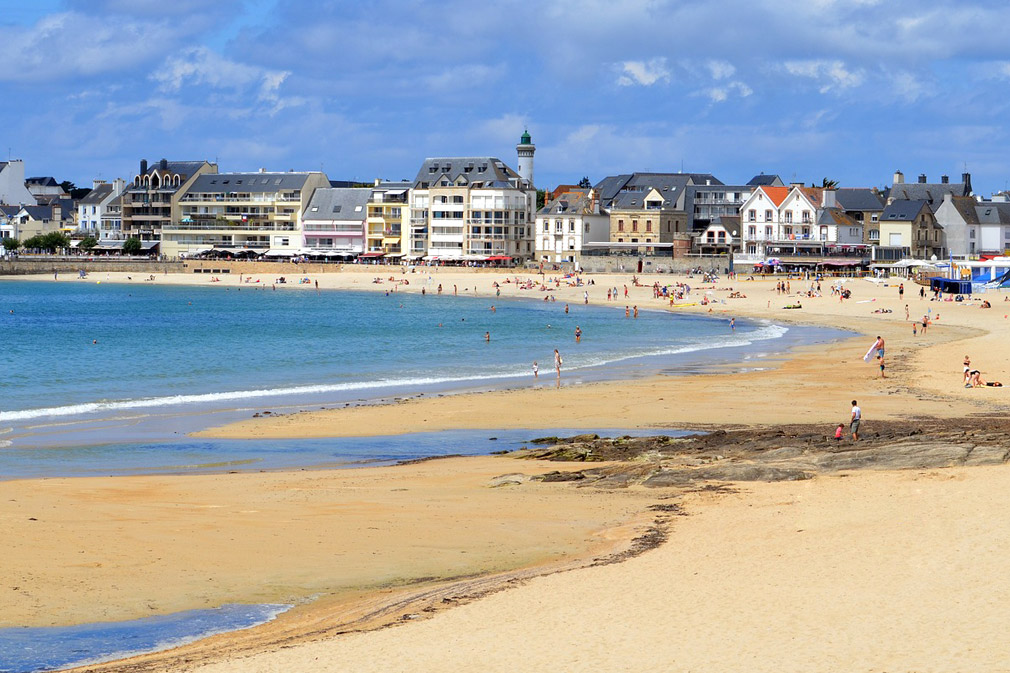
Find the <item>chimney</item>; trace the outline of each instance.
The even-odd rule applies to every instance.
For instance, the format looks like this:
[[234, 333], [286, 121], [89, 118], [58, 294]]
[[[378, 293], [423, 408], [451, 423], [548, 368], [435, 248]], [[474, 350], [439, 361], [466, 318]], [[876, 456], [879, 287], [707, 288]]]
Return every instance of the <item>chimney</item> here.
[[159, 161], [159, 166], [161, 170], [166, 170], [167, 168], [167, 163], [168, 165], [167, 159], [163, 158]]
[[918, 177], [918, 183], [921, 184], [926, 184], [927, 182], [927, 178], [926, 174], [920, 174]]
[[146, 159], [142, 159], [140, 163], [140, 175], [143, 176], [147, 174], [148, 170], [148, 163]]
[[899, 170], [894, 172], [893, 179], [893, 184], [904, 184], [904, 177], [902, 172]]
[[966, 195], [970, 195], [972, 192], [971, 182], [971, 178], [970, 173], [966, 172], [962, 174], [962, 181], [965, 186], [965, 191]]
[[823, 194], [823, 202], [822, 206], [825, 208], [833, 208], [837, 206], [836, 199], [836, 191], [833, 189], [824, 189]]
[[97, 189], [100, 185], [105, 184], [105, 181], [100, 179], [93, 179], [93, 189]]
[[265, 173], [265, 169], [264, 167], [260, 167], [258, 170], [259, 173]]
[[949, 176], [945, 174], [941, 176], [941, 184], [949, 184]]

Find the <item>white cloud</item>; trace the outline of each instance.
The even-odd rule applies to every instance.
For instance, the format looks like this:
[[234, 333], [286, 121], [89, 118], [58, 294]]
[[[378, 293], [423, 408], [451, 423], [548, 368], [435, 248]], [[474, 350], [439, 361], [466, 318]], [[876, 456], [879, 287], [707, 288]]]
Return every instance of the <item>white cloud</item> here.
[[713, 79], [718, 80], [727, 79], [733, 76], [737, 70], [730, 62], [719, 60], [711, 60], [706, 63], [706, 66], [709, 70]]
[[621, 86], [631, 86], [635, 85], [650, 86], [661, 80], [668, 83], [670, 79], [670, 71], [667, 65], [667, 58], [653, 58], [648, 61], [625, 61], [619, 65], [621, 73], [616, 82]]
[[816, 60], [807, 60], [787, 61], [784, 65], [785, 71], [792, 75], [816, 80], [820, 85], [818, 90], [822, 93], [856, 87], [863, 83], [866, 74], [861, 70], [849, 70], [841, 60]]
[[889, 73], [888, 78], [890, 82], [889, 91], [905, 102], [914, 102], [928, 95], [929, 91], [927, 84], [914, 74], [907, 71], [898, 71]]
[[224, 89], [239, 93], [255, 91], [255, 100], [271, 105], [271, 115], [282, 109], [305, 103], [303, 98], [281, 98], [279, 90], [290, 75], [289, 71], [274, 70], [237, 63], [226, 58], [206, 47], [190, 47], [177, 55], [167, 58], [162, 66], [148, 77], [158, 83], [161, 91], [169, 93], [178, 92], [185, 86], [207, 86], [213, 89]]
[[703, 90], [701, 93], [709, 98], [710, 102], [717, 103], [724, 102], [730, 98], [734, 94], [741, 98], [745, 98], [752, 95], [753, 91], [749, 86], [742, 82], [738, 81], [726, 82], [724, 86], [711, 87]]

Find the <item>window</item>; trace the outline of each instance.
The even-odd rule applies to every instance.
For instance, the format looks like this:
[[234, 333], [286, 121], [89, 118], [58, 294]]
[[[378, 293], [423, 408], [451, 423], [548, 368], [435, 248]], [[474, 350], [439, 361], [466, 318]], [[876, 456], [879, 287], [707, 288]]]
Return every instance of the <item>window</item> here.
[[869, 235], [869, 237], [868, 237], [870, 241], [879, 241], [880, 235], [880, 234], [879, 230], [870, 230]]
[[618, 220], [618, 231], [623, 233], [624, 229], [624, 221], [622, 220]]
[[462, 204], [464, 201], [463, 196], [459, 195], [456, 195], [452, 197], [452, 203], [457, 204]]
[[764, 217], [765, 221], [772, 221], [773, 217], [772, 214], [772, 210], [765, 210], [765, 215]]
[[976, 233], [974, 229], [970, 229], [972, 230], [969, 230], [969, 238], [974, 239], [975, 237], [975, 233]]
[[793, 219], [793, 215], [792, 211], [786, 211], [784, 214], [784, 222], [788, 223], [792, 223]]
[[751, 222], [755, 222], [756, 220], [756, 211], [755, 209], [752, 209], [748, 210], [748, 221]]
[[638, 230], [638, 221], [633, 219], [632, 224], [632, 232], [637, 232]]
[[575, 222], [573, 221], [569, 221], [569, 232], [575, 232]]
[[810, 223], [811, 221], [811, 215], [809, 211], [805, 210], [803, 211], [802, 212], [802, 222], [805, 223]]
[[875, 213], [871, 215], [871, 222], [875, 223], [879, 221], [879, 214]]
[[765, 229], [765, 238], [767, 239], [771, 239], [773, 235], [773, 228], [770, 226], [766, 226]]
[[545, 221], [543, 227], [544, 234], [549, 232], [549, 222]]
[[749, 226], [748, 229], [748, 237], [752, 239], [756, 237], [756, 226]]
[[652, 232], [652, 225], [651, 221], [647, 220], [646, 225], [646, 232]]

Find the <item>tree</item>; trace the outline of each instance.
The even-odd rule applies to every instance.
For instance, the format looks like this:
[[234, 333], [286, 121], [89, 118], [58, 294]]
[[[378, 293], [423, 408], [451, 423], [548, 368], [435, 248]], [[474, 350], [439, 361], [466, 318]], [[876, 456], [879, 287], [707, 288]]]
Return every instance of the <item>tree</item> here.
[[12, 253], [16, 251], [22, 244], [17, 239], [12, 237], [2, 238], [2, 243], [3, 247], [8, 253]]
[[54, 253], [58, 250], [68, 248], [70, 244], [69, 238], [61, 232], [50, 232], [41, 236], [41, 243], [40, 247], [44, 250], [50, 253]]
[[74, 200], [79, 200], [92, 191], [90, 188], [79, 188], [71, 181], [66, 180], [60, 183], [61, 188]]
[[123, 253], [130, 255], [135, 255], [140, 254], [142, 247], [141, 241], [135, 237], [131, 237], [126, 240], [123, 245]]
[[41, 236], [37, 235], [24, 240], [22, 243], [22, 247], [28, 250], [40, 249], [42, 247], [41, 242]]
[[584, 176], [578, 183], [578, 187], [583, 188], [591, 188], [592, 185], [588, 176]]
[[825, 189], [837, 189], [838, 185], [838, 181], [837, 180], [826, 178], [823, 178], [821, 187]]
[[98, 243], [97, 239], [91, 236], [88, 236], [81, 240], [78, 245], [78, 249], [89, 252], [96, 247]]
[[547, 194], [546, 190], [542, 189], [538, 189], [536, 197], [536, 209], [538, 210], [542, 208], [546, 205], [546, 200]]

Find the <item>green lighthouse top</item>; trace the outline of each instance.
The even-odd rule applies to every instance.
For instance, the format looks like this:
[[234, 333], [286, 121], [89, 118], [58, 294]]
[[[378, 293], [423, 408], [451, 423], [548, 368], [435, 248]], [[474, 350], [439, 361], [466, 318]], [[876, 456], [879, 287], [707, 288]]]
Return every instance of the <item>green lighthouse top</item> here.
[[527, 130], [525, 130], [521, 137], [520, 144], [528, 145], [531, 144], [531, 137]]

